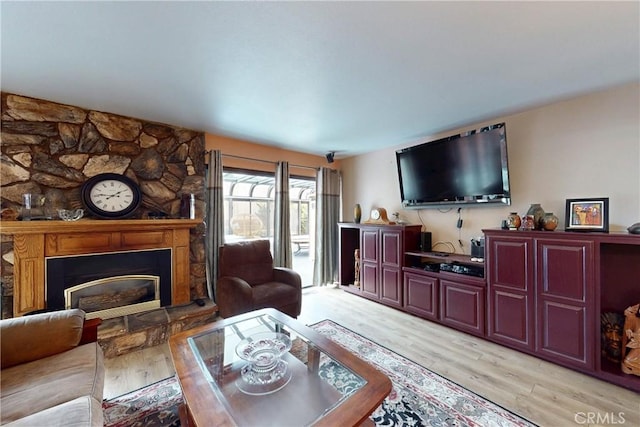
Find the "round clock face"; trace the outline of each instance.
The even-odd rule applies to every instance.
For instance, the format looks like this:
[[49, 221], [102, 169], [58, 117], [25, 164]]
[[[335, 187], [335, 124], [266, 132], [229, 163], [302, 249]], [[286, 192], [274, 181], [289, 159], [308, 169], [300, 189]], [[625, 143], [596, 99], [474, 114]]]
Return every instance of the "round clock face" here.
[[376, 220], [380, 219], [381, 215], [380, 211], [378, 209], [374, 209], [371, 211], [371, 215], [370, 215], [372, 219]]
[[121, 175], [108, 173], [95, 176], [87, 181], [84, 185], [82, 191], [82, 199], [89, 211], [96, 216], [103, 218], [123, 218], [132, 214], [139, 207], [141, 200], [141, 196], [139, 188], [133, 181], [126, 177]]

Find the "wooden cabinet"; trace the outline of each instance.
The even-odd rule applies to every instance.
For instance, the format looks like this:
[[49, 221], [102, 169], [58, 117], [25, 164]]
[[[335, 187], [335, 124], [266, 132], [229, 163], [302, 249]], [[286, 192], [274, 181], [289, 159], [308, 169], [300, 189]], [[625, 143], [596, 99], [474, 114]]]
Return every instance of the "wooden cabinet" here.
[[640, 391], [640, 377], [622, 373], [619, 363], [610, 362], [602, 355], [600, 314], [605, 311], [623, 312], [625, 308], [640, 301], [640, 288], [637, 281], [640, 276], [640, 237], [623, 233], [597, 233], [485, 230], [487, 250], [488, 304], [488, 339], [632, 389]]
[[[403, 304], [403, 266], [404, 254], [407, 248], [416, 248], [421, 227], [417, 225], [379, 225], [340, 223], [339, 228], [340, 261], [339, 266], [339, 282], [346, 290], [393, 307], [401, 308]], [[355, 249], [359, 249], [360, 257], [360, 288], [356, 288], [353, 284], [355, 279], [354, 254]]]
[[592, 323], [594, 302], [594, 273], [593, 243], [587, 240], [546, 237], [549, 233], [532, 236], [488, 232], [487, 237], [489, 270], [488, 293], [489, 337], [498, 342], [542, 356], [548, 359], [571, 367], [593, 369], [593, 343], [596, 337]]

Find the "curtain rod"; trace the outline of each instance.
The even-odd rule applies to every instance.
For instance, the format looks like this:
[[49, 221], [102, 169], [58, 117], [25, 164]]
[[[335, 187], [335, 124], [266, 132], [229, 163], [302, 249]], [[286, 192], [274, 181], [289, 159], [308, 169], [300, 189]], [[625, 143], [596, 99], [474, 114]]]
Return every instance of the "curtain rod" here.
[[[268, 163], [273, 164], [277, 164], [277, 162], [267, 160], [250, 158], [236, 155], [226, 154], [222, 154], [221, 153], [222, 157], [226, 157], [239, 159], [258, 162]], [[291, 164], [288, 166], [297, 168], [310, 169], [316, 171], [320, 168], [308, 166]], [[211, 151], [207, 152], [210, 153]]]

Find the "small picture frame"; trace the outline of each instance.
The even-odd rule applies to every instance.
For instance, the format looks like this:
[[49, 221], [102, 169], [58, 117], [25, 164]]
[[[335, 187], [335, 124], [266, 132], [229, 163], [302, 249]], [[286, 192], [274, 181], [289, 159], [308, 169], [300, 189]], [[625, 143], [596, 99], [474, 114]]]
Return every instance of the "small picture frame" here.
[[609, 214], [608, 210], [609, 198], [583, 198], [581, 199], [566, 199], [565, 220], [565, 231], [584, 231], [609, 232]]

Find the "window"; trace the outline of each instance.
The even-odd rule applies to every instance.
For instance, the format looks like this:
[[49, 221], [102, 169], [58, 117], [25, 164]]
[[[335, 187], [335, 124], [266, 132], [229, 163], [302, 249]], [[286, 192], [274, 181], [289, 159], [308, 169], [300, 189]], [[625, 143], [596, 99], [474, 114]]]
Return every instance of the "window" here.
[[[259, 238], [273, 240], [275, 187], [275, 176], [272, 174], [226, 168], [223, 173], [224, 221], [225, 242], [231, 242]], [[304, 285], [310, 285], [312, 281], [312, 250], [315, 210], [315, 178], [289, 177], [290, 216], [290, 228], [292, 244], [292, 251], [294, 255], [293, 268], [301, 274]]]

